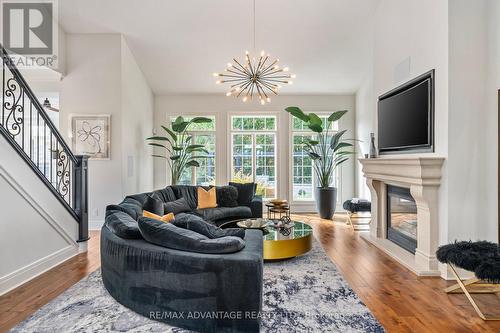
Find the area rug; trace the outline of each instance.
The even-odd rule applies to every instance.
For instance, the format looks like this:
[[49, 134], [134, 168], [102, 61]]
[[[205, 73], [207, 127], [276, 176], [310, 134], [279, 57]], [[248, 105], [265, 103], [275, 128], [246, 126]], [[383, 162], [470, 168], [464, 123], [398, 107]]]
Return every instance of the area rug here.
[[[308, 254], [285, 261], [265, 263], [264, 268], [263, 308], [261, 332], [384, 332], [383, 328], [346, 282], [333, 263], [324, 252], [316, 241], [313, 248]], [[40, 333], [59, 332], [161, 332], [184, 333], [189, 331], [164, 324], [139, 315], [116, 302], [107, 292], [102, 283], [99, 269], [73, 286], [14, 328], [10, 332], [35, 332]]]

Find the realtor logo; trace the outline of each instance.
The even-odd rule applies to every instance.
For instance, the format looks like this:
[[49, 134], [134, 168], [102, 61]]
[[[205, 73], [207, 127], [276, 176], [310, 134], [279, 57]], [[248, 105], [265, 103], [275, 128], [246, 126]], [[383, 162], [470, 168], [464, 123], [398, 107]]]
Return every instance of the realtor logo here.
[[40, 0], [36, 1], [28, 0], [0, 0], [1, 4], [1, 15], [2, 21], [1, 25], [2, 33], [1, 31], [2, 44], [9, 52], [13, 61], [18, 67], [39, 66], [43, 66], [54, 67], [57, 56], [57, 34], [58, 30], [57, 17], [57, 4], [56, 0]]
[[9, 3], [3, 3], [3, 35], [4, 47], [15, 53], [24, 55], [31, 54], [47, 55], [53, 53], [53, 3], [23, 3], [11, 2]]

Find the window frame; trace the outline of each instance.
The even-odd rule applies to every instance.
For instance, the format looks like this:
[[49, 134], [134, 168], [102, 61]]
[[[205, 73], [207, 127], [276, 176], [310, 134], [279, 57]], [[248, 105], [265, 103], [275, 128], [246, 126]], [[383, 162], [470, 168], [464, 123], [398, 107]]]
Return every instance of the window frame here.
[[[281, 180], [280, 175], [280, 164], [279, 133], [278, 128], [279, 130], [280, 115], [278, 111], [260, 112], [262, 111], [243, 111], [239, 112], [227, 112], [227, 129], [228, 127], [227, 136], [228, 143], [227, 152], [227, 176], [229, 181], [232, 181], [233, 177], [233, 151], [234, 147], [233, 142], [233, 136], [236, 134], [248, 134], [252, 135], [252, 163], [253, 181], [255, 181], [256, 162], [257, 158], [256, 151], [256, 135], [264, 135], [269, 134], [274, 135], [275, 145], [274, 153], [275, 183], [275, 197], [279, 199], [280, 184]], [[244, 116], [253, 117], [274, 117], [275, 122], [274, 130], [255, 130], [233, 129], [232, 122], [233, 124], [233, 117], [246, 117]], [[264, 201], [268, 201], [271, 198], [263, 198]]]
[[[312, 199], [305, 199], [301, 200], [294, 197], [294, 171], [293, 150], [294, 142], [293, 140], [295, 135], [314, 135], [314, 132], [310, 130], [299, 130], [293, 128], [293, 123], [294, 117], [290, 115], [289, 118], [289, 133], [288, 137], [289, 143], [289, 153], [287, 157], [290, 161], [288, 167], [289, 176], [288, 183], [288, 189], [290, 202], [296, 205], [309, 205], [315, 203], [315, 189], [317, 186], [317, 179], [313, 167], [312, 174], [312, 185], [313, 195]], [[340, 203], [342, 195], [342, 164], [336, 170], [334, 176], [333, 183], [337, 190], [337, 205]], [[320, 117], [327, 117], [333, 112], [325, 111], [313, 111]], [[334, 131], [338, 133], [340, 126], [340, 122], [336, 121], [337, 127], [335, 129], [335, 124], [332, 126]]]
[[[180, 116], [187, 118], [202, 117], [213, 118], [214, 122], [214, 130], [201, 130], [187, 131], [187, 133], [193, 137], [192, 143], [196, 137], [196, 136], [213, 135], [214, 139], [214, 146], [215, 150], [214, 155], [214, 164], [215, 172], [214, 181], [214, 185], [217, 184], [218, 176], [217, 177], [218, 165], [218, 149], [217, 126], [219, 120], [216, 114], [210, 113], [203, 113], [186, 113], [175, 115], [171, 115], [167, 114], [168, 123], [170, 126], [174, 119]], [[191, 185], [198, 186], [196, 183], [197, 175], [196, 168], [191, 166]]]

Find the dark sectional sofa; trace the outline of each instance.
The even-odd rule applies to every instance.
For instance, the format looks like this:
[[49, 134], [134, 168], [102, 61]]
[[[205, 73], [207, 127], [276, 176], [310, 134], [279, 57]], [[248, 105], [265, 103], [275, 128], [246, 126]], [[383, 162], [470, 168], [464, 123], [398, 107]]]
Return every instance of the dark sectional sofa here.
[[244, 248], [238, 252], [215, 254], [190, 252], [156, 245], [144, 240], [138, 226], [138, 220], [143, 223], [142, 213], [144, 205], [151, 195], [167, 203], [185, 197], [192, 211], [177, 214], [175, 218], [181, 221], [199, 220], [203, 219], [214, 226], [235, 219], [262, 216], [262, 203], [260, 198], [254, 198], [249, 204], [235, 207], [221, 207], [196, 210], [196, 186], [170, 186], [164, 189], [152, 192], [128, 196], [120, 204], [107, 206], [106, 221], [101, 232], [101, 267], [103, 283], [110, 294], [119, 302], [129, 308], [149, 318], [162, 321], [172, 325], [202, 332], [258, 332], [260, 324], [258, 315], [262, 305], [263, 262], [262, 255], [262, 232], [258, 230], [247, 230], [244, 234]]
[[201, 209], [197, 209], [197, 186], [183, 185], [175, 185], [173, 186], [167, 186], [166, 188], [149, 193], [145, 193], [127, 196], [119, 206], [129, 209], [132, 217], [137, 220], [138, 216], [142, 216], [143, 207], [148, 197], [152, 195], [165, 202], [171, 202], [181, 198], [185, 198], [191, 210], [187, 213], [199, 216], [209, 223], [219, 226], [226, 222], [241, 219], [262, 217], [262, 197], [254, 196], [251, 201], [243, 203], [239, 202], [239, 205], [234, 207], [221, 207]]

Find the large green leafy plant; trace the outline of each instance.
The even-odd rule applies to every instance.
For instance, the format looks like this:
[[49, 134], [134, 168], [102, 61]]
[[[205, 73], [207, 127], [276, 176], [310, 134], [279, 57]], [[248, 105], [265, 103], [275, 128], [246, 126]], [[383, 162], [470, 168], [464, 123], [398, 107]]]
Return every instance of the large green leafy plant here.
[[325, 188], [330, 187], [334, 171], [340, 165], [348, 160], [350, 155], [355, 153], [351, 150], [353, 144], [342, 138], [346, 130], [336, 132], [331, 129], [331, 124], [339, 119], [347, 113], [345, 110], [333, 112], [328, 118], [325, 125], [321, 118], [316, 113], [305, 113], [298, 107], [292, 106], [285, 109], [288, 113], [304, 122], [307, 127], [312, 131], [316, 133], [313, 138], [303, 138], [304, 149], [313, 161], [313, 165], [318, 182], [318, 187]]
[[209, 153], [203, 144], [192, 144], [192, 135], [188, 134], [189, 127], [193, 124], [211, 123], [213, 119], [202, 117], [195, 117], [188, 121], [181, 116], [179, 116], [172, 122], [171, 127], [161, 126], [167, 135], [163, 136], [155, 136], [147, 138], [149, 145], [160, 148], [166, 152], [166, 155], [153, 154], [152, 156], [168, 160], [167, 161], [170, 169], [172, 186], [178, 184], [184, 172], [187, 168], [200, 166], [199, 159], [205, 158], [209, 158]]

